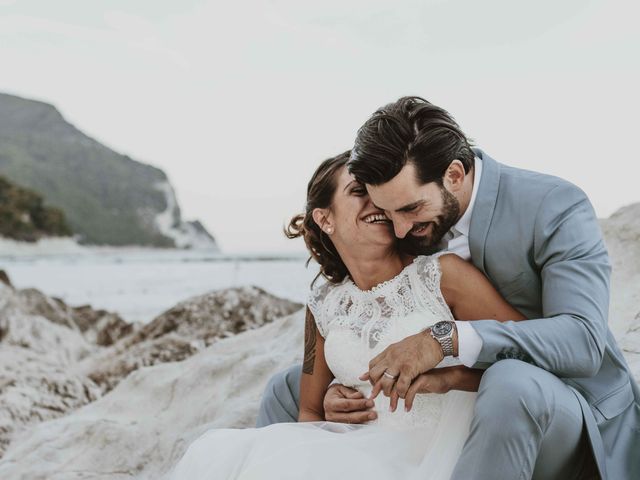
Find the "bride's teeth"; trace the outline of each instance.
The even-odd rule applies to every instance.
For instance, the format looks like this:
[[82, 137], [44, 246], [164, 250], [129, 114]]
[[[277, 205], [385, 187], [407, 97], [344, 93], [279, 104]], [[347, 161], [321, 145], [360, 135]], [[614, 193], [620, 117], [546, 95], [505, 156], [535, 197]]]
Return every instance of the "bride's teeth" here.
[[387, 217], [385, 215], [381, 214], [372, 214], [364, 218], [364, 220], [367, 223], [385, 222], [388, 221]]

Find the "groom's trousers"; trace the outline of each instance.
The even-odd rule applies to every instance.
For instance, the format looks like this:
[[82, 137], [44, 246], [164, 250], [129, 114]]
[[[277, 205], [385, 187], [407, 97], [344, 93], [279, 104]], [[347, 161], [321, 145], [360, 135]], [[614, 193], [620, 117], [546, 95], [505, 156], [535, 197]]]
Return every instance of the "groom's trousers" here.
[[[542, 479], [560, 479], [565, 480], [598, 478], [590, 447], [584, 429], [583, 414], [575, 392], [553, 374], [519, 360], [507, 359], [495, 363], [485, 371], [479, 389], [469, 436], [465, 444], [452, 478], [456, 480], [485, 479], [499, 480]], [[296, 366], [274, 376], [269, 382], [261, 403], [257, 423], [258, 427], [281, 422], [295, 422], [297, 418], [301, 366]]]
[[519, 360], [509, 359], [497, 362], [485, 371], [480, 384], [469, 435], [452, 476], [452, 480], [485, 479], [567, 479], [584, 479], [599, 478], [586, 433], [581, 406], [575, 392], [556, 376], [544, 370]]

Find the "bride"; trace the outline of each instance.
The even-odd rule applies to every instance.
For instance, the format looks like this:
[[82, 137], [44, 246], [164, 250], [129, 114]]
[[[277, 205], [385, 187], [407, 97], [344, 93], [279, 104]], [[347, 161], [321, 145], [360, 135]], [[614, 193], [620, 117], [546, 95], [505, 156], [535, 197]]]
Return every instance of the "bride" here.
[[[389, 223], [383, 213], [372, 204], [363, 185], [356, 182], [346, 169], [349, 151], [322, 163], [309, 181], [305, 213], [293, 218], [286, 232], [290, 239], [301, 235], [327, 282], [313, 288], [308, 300], [305, 330], [305, 356], [301, 383], [299, 423], [283, 423], [257, 429], [215, 429], [208, 431], [192, 443], [172, 473], [171, 479], [319, 479], [356, 474], [369, 480], [395, 478], [449, 479], [468, 433], [482, 370], [467, 369], [454, 357], [443, 357], [437, 368], [421, 375], [415, 380], [404, 400], [385, 389], [383, 396], [379, 383], [372, 387], [362, 374], [368, 370], [369, 361], [391, 344], [411, 335], [430, 335], [429, 327], [441, 320], [476, 319], [518, 320], [525, 318], [505, 302], [485, 277], [473, 266], [453, 254], [411, 257], [399, 252]], [[370, 412], [371, 420], [361, 426], [328, 422], [324, 420], [323, 400], [327, 387], [334, 379], [357, 390], [373, 401], [375, 411]]]

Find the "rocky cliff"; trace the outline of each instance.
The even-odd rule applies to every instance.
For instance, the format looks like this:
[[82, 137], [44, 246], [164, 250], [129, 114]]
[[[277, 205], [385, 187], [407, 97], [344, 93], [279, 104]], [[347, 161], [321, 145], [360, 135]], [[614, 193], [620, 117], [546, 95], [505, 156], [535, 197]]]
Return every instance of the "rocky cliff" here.
[[144, 245], [148, 246], [216, 249], [215, 240], [198, 222], [184, 222], [173, 190], [163, 170], [133, 160], [108, 148], [83, 133], [65, 120], [58, 110], [49, 104], [0, 93], [0, 173], [11, 181], [42, 194], [46, 203], [63, 210], [72, 231], [81, 243], [105, 245]]

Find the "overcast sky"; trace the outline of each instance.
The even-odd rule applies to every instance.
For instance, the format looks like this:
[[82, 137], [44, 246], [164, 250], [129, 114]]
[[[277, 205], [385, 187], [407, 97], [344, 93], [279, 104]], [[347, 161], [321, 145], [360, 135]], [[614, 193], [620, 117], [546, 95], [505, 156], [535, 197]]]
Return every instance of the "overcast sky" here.
[[502, 163], [563, 176], [586, 190], [601, 218], [627, 204], [640, 201], [640, 156], [638, 152], [640, 53], [639, 2], [602, 0], [494, 0], [350, 1], [250, 0], [242, 2], [195, 0], [15, 0], [0, 0], [0, 91], [53, 103], [71, 123], [111, 148], [163, 169], [173, 184], [186, 219], [200, 218], [227, 252], [302, 250], [301, 242], [285, 240], [280, 230], [287, 219], [303, 207], [306, 182], [320, 160], [350, 148], [359, 125], [379, 106], [409, 94], [420, 95], [448, 110], [477, 145]]

